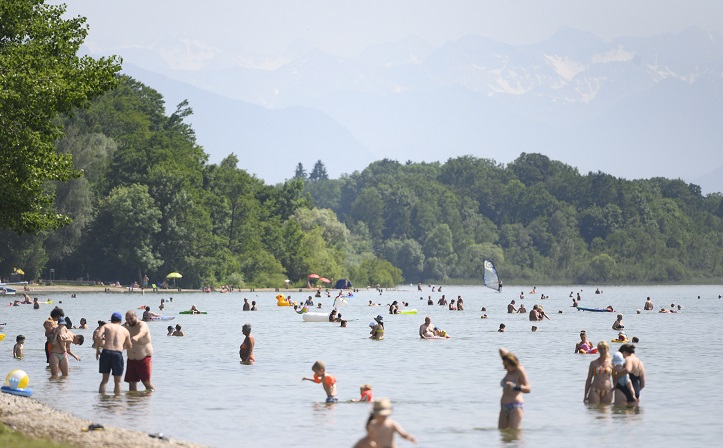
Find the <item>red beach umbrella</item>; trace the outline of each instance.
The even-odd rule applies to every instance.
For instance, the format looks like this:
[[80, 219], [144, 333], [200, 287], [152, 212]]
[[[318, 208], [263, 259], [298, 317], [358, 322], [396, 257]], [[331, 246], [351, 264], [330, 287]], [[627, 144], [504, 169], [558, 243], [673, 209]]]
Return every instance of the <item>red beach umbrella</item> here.
[[323, 277], [319, 279], [321, 281], [319, 282], [326, 283], [330, 283], [330, 280], [326, 278]]
[[308, 277], [310, 279], [319, 279], [319, 275], [315, 274], [309, 274]]

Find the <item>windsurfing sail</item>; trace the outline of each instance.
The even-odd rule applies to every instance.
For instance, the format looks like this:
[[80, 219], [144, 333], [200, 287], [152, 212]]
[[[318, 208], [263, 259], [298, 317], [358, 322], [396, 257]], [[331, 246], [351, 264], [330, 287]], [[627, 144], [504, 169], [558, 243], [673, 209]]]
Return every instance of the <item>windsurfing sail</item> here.
[[485, 286], [500, 292], [501, 288], [501, 283], [498, 274], [494, 265], [490, 260], [486, 259], [484, 261], [484, 274], [483, 278]]

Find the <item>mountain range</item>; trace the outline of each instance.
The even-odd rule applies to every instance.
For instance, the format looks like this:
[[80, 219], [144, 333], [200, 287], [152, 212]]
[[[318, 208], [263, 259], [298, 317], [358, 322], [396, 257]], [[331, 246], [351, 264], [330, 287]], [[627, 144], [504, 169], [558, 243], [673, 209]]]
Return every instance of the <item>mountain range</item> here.
[[300, 42], [276, 59], [248, 60], [234, 54], [232, 45], [220, 49], [204, 43], [169, 39], [142, 47], [112, 49], [124, 58], [124, 72], [163, 93], [170, 110], [186, 98], [195, 112], [189, 120], [213, 163], [234, 151], [241, 160], [241, 167], [272, 184], [291, 177], [299, 161], [309, 170], [318, 159], [323, 161], [331, 178], [360, 169], [381, 158], [432, 162], [468, 154], [508, 163], [524, 152], [538, 152], [578, 168], [582, 172], [601, 171], [629, 179], [662, 176], [697, 183], [706, 192], [723, 192], [723, 101], [723, 41], [720, 35], [692, 28], [679, 33], [645, 38], [619, 38], [606, 43], [590, 33], [565, 28], [541, 43], [509, 46], [473, 34], [435, 48], [416, 38], [368, 48], [355, 56], [341, 57], [325, 53]]

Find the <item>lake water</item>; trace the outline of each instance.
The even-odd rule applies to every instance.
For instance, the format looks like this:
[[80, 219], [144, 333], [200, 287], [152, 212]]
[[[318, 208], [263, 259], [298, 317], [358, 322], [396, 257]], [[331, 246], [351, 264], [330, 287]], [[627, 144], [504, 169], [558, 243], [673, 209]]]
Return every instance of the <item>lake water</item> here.
[[[71, 361], [71, 376], [65, 381], [49, 381], [42, 349], [44, 341], [42, 325], [53, 305], [6, 307], [0, 318], [7, 336], [0, 344], [0, 374], [19, 367], [28, 372], [35, 399], [96, 422], [222, 447], [249, 446], [306, 446], [327, 447], [351, 446], [362, 436], [370, 405], [346, 403], [326, 406], [322, 386], [301, 380], [316, 359], [326, 361], [328, 372], [336, 376], [339, 400], [358, 398], [360, 384], [371, 383], [376, 398], [389, 396], [395, 405], [393, 417], [418, 438], [419, 446], [490, 447], [501, 446], [540, 447], [613, 445], [663, 447], [718, 445], [723, 435], [719, 419], [723, 406], [723, 389], [718, 382], [723, 365], [719, 328], [723, 311], [723, 286], [662, 286], [606, 287], [601, 295], [593, 294], [595, 287], [570, 286], [537, 288], [538, 295], [529, 295], [530, 286], [506, 286], [501, 295], [483, 287], [443, 287], [448, 300], [461, 295], [465, 300], [465, 312], [425, 304], [430, 294], [436, 303], [441, 293], [404, 285], [397, 291], [360, 291], [340, 309], [345, 318], [354, 319], [343, 329], [338, 324], [305, 322], [290, 308], [276, 306], [275, 292], [177, 294], [163, 313], [177, 317], [171, 322], [150, 322], [154, 344], [153, 381], [157, 391], [150, 396], [101, 397], [97, 392], [100, 377], [90, 339], [97, 320], [109, 320], [112, 311], [125, 311], [148, 303], [157, 313], [161, 298], [169, 298], [169, 293], [125, 294], [42, 294], [40, 299], [52, 298], [76, 324], [85, 316], [92, 329], [74, 331], [86, 335], [86, 345], [74, 348], [82, 362]], [[615, 338], [614, 314], [581, 312], [570, 307], [569, 291], [582, 291], [582, 306], [604, 307], [610, 304], [623, 314], [627, 335], [640, 337], [636, 352], [646, 365], [647, 382], [638, 411], [590, 407], [583, 404], [584, 383], [592, 356], [573, 354], [580, 329], [584, 328], [593, 342]], [[502, 345], [517, 354], [529, 375], [533, 392], [526, 395], [523, 431], [514, 439], [496, 430], [503, 370], [497, 350]], [[522, 291], [526, 292], [525, 307], [542, 302], [552, 320], [537, 323], [538, 331], [532, 334], [527, 315], [507, 315], [505, 306]], [[243, 339], [241, 324], [251, 322], [256, 340], [256, 365], [240, 365], [237, 349]], [[421, 341], [416, 333], [426, 314], [453, 337], [448, 340]], [[367, 307], [369, 300], [385, 304], [401, 299], [420, 311], [418, 315], [388, 315], [386, 307]], [[651, 295], [657, 309], [674, 303], [684, 306], [679, 314], [635, 313]], [[384, 341], [368, 340], [368, 324], [376, 314], [384, 315], [386, 331]], [[12, 347], [17, 334], [26, 335], [25, 360], [12, 360]], [[166, 325], [180, 323], [188, 335], [182, 338], [166, 337]], [[258, 301], [259, 312], [242, 312], [243, 297]], [[209, 312], [205, 315], [177, 315], [193, 304]], [[309, 293], [290, 292], [295, 301], [306, 297]], [[328, 312], [333, 299], [319, 299]], [[486, 306], [489, 319], [481, 319], [480, 307]], [[496, 332], [500, 323], [506, 323], [506, 333]], [[540, 292], [552, 297], [540, 302]], [[399, 446], [412, 446], [400, 439]]]

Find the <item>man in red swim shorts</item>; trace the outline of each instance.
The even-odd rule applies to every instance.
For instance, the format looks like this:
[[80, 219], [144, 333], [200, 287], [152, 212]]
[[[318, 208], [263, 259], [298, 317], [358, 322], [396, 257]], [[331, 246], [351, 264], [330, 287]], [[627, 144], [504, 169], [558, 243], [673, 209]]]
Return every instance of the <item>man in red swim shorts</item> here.
[[129, 391], [136, 391], [138, 382], [142, 382], [148, 392], [153, 392], [154, 388], [151, 382], [152, 358], [153, 350], [151, 342], [151, 334], [146, 323], [138, 319], [135, 310], [129, 310], [126, 314], [126, 323], [124, 325], [131, 335], [132, 347], [128, 349], [128, 356], [124, 381], [129, 383]]

